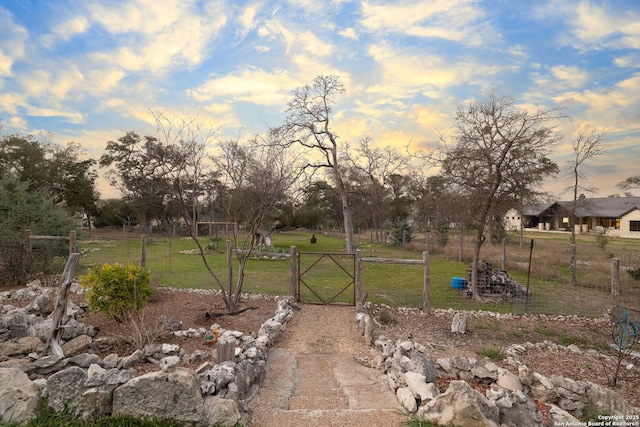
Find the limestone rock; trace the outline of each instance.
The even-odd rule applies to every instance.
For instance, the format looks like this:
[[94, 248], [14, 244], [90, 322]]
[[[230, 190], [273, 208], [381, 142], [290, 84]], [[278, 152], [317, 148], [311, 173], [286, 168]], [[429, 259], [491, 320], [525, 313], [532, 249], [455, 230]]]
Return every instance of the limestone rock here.
[[182, 423], [198, 423], [204, 416], [204, 400], [200, 392], [197, 375], [191, 370], [178, 367], [174, 372], [153, 372], [135, 378], [116, 388], [113, 393], [112, 413], [116, 415], [130, 415], [138, 418], [151, 417], [172, 419]]
[[160, 367], [162, 371], [169, 373], [174, 372], [180, 362], [180, 358], [181, 357], [173, 355], [175, 356], [170, 356], [162, 358], [160, 361]]
[[103, 363], [102, 359], [98, 355], [90, 353], [82, 353], [75, 356], [68, 358], [67, 360], [69, 364], [78, 366], [82, 368], [88, 368], [92, 365], [102, 365]]
[[412, 394], [422, 402], [424, 402], [433, 399], [437, 395], [437, 391], [433, 382], [428, 383], [423, 375], [418, 373], [412, 372], [406, 372], [404, 375], [404, 379], [406, 383], [408, 388], [411, 390]]
[[625, 400], [618, 394], [611, 390], [594, 383], [586, 382], [585, 387], [587, 402], [587, 412], [592, 413], [607, 413], [623, 415], [638, 415], [638, 409]]
[[235, 368], [233, 362], [227, 362], [215, 365], [212, 369], [204, 371], [203, 373], [199, 375], [200, 381], [200, 388], [203, 394], [213, 395], [218, 391], [226, 387], [227, 385], [235, 380]]
[[259, 330], [258, 334], [262, 336], [267, 336], [269, 343], [274, 343], [277, 339], [283, 329], [283, 325], [275, 320], [270, 319], [263, 323]]
[[578, 426], [582, 424], [578, 419], [565, 410], [558, 407], [553, 405], [549, 412], [549, 426], [565, 426], [574, 425]]
[[38, 352], [42, 351], [43, 343], [39, 338], [30, 336], [26, 336], [21, 338], [20, 338], [14, 342], [8, 341], [4, 342], [0, 342], [0, 356], [12, 356], [25, 355], [34, 352]]
[[68, 362], [64, 357], [54, 355], [50, 355], [39, 358], [32, 363], [35, 367], [35, 371], [40, 375], [46, 375], [55, 372], [57, 372], [65, 368]]
[[418, 373], [424, 376], [427, 383], [434, 383], [437, 379], [437, 369], [434, 364], [429, 357], [421, 353], [414, 349], [411, 349], [408, 355], [411, 361], [408, 367], [407, 371], [410, 371]]
[[405, 409], [411, 413], [415, 413], [417, 411], [418, 407], [416, 400], [412, 392], [409, 387], [401, 387], [397, 389], [396, 394], [399, 402]]
[[62, 351], [66, 357], [71, 357], [79, 354], [84, 352], [88, 349], [92, 342], [92, 338], [87, 335], [80, 335], [61, 345]]
[[517, 390], [515, 391], [507, 392], [500, 398], [496, 402], [500, 412], [500, 426], [518, 427], [522, 426], [533, 427], [542, 427], [543, 417], [536, 404], [521, 391]]
[[127, 369], [131, 368], [143, 360], [144, 360], [145, 356], [144, 352], [141, 350], [136, 350], [135, 352], [128, 356], [124, 358], [120, 361], [123, 369]]
[[499, 386], [511, 391], [516, 390], [521, 391], [523, 390], [523, 386], [518, 377], [512, 373], [504, 369], [498, 369], [498, 376], [497, 383]]
[[71, 417], [85, 419], [96, 416], [101, 415], [99, 409], [83, 398], [83, 394], [87, 389], [85, 386], [88, 376], [86, 371], [80, 367], [74, 366], [55, 373], [47, 381], [46, 389], [48, 406], [57, 412], [67, 411]]
[[453, 380], [446, 391], [418, 409], [417, 416], [420, 418], [433, 423], [444, 425], [455, 425], [461, 427], [475, 427], [479, 426], [494, 427], [499, 427], [499, 410], [495, 403], [487, 399], [474, 389], [465, 381]]
[[25, 373], [18, 369], [14, 368], [0, 368], [0, 420], [4, 423], [14, 422], [19, 423], [23, 423], [36, 416], [41, 404], [39, 389], [28, 377]]
[[466, 313], [461, 314], [457, 312], [454, 316], [452, 321], [451, 328], [451, 333], [455, 333], [466, 334], [467, 322], [468, 317]]
[[241, 415], [235, 402], [230, 399], [221, 398], [217, 396], [206, 396], [205, 401], [203, 419], [203, 423], [206, 425], [226, 427], [236, 426], [241, 417]]

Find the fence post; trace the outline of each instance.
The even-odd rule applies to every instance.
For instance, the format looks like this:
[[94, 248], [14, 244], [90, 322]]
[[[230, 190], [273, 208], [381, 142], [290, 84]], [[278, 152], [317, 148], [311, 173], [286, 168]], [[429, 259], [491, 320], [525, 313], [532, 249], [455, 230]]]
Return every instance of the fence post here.
[[146, 268], [146, 234], [141, 234], [141, 251], [140, 266], [144, 268], [145, 266]]
[[231, 298], [231, 294], [233, 291], [233, 266], [232, 249], [232, 245], [230, 240], [226, 240], [226, 259], [229, 284], [229, 293]]
[[423, 312], [430, 314], [430, 272], [429, 251], [423, 251], [424, 273], [423, 298]]
[[368, 294], [362, 290], [362, 250], [356, 248], [355, 259], [354, 257], [355, 265], [355, 286], [356, 308], [356, 313], [364, 312], [364, 305], [366, 301]]
[[73, 280], [78, 262], [80, 257], [80, 253], [71, 253], [67, 261], [58, 290], [55, 305], [50, 333], [43, 348], [42, 355], [46, 355], [50, 353], [57, 356], [65, 356], [60, 346], [63, 330], [61, 326], [63, 317], [65, 317], [67, 305], [68, 294], [68, 290]]
[[71, 254], [76, 253], [76, 237], [77, 237], [75, 229], [70, 231], [69, 242], [69, 253]]
[[32, 240], [31, 236], [32, 236], [31, 230], [27, 229], [25, 233], [25, 248], [29, 261], [32, 257]]
[[612, 307], [612, 314], [618, 305], [618, 301], [620, 293], [620, 278], [619, 274], [620, 266], [620, 258], [613, 258], [611, 265], [611, 285]]
[[502, 241], [502, 257], [501, 262], [502, 260], [502, 267], [500, 267], [504, 270], [506, 270], [506, 244], [507, 238], [503, 238]]
[[297, 288], [298, 273], [297, 268], [297, 246], [290, 246], [290, 284], [289, 295], [298, 301]]
[[464, 259], [464, 224], [462, 224], [460, 229], [459, 248], [459, 260], [461, 263]]

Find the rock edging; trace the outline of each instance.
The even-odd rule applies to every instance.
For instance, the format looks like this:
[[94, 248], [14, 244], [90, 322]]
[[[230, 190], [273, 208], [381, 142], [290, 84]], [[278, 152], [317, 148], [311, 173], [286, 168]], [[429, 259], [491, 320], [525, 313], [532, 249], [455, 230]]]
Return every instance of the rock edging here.
[[[0, 300], [27, 299], [34, 301], [21, 308], [3, 304], [0, 320], [0, 383], [0, 421], [23, 423], [34, 417], [43, 403], [57, 411], [66, 410], [71, 416], [84, 419], [113, 414], [164, 418], [199, 426], [232, 426], [242, 419], [248, 419], [248, 403], [257, 393], [265, 375], [265, 366], [268, 349], [277, 339], [298, 304], [290, 297], [279, 300], [275, 315], [263, 323], [257, 334], [249, 337], [238, 331], [220, 330], [220, 339], [235, 345], [231, 360], [216, 364], [207, 361], [195, 370], [180, 367], [179, 362], [185, 358], [195, 360], [208, 354], [183, 355], [178, 345], [161, 344], [149, 345], [126, 357], [113, 354], [103, 360], [97, 355], [85, 352], [91, 343], [91, 337], [85, 333], [92, 327], [79, 326], [72, 313], [80, 311], [72, 306], [65, 323], [75, 334], [69, 336], [63, 348], [70, 357], [50, 356], [39, 357], [47, 330], [46, 308], [52, 292], [35, 281], [24, 290], [0, 293]], [[134, 366], [144, 359], [156, 361], [161, 370], [135, 377]], [[175, 336], [187, 336], [204, 331], [174, 331]]]
[[[457, 425], [461, 427], [482, 425], [489, 426], [528, 426], [559, 425], [580, 425], [577, 417], [587, 413], [613, 413], [617, 415], [638, 415], [640, 409], [634, 407], [616, 393], [595, 383], [578, 381], [558, 376], [549, 378], [532, 371], [518, 360], [518, 355], [527, 350], [525, 345], [513, 345], [507, 351], [507, 363], [515, 368], [517, 375], [491, 362], [483, 364], [476, 359], [460, 356], [438, 359], [434, 362], [429, 357], [424, 346], [411, 340], [394, 342], [382, 335], [374, 339], [375, 321], [367, 314], [366, 310], [356, 314], [356, 324], [366, 343], [376, 349], [378, 353], [373, 362], [376, 367], [386, 373], [389, 386], [407, 411], [415, 414], [418, 418], [441, 425]], [[450, 383], [445, 392], [439, 393], [435, 384], [440, 380]], [[560, 345], [553, 343], [543, 343], [557, 349]], [[546, 415], [541, 412], [539, 406], [545, 407]]]

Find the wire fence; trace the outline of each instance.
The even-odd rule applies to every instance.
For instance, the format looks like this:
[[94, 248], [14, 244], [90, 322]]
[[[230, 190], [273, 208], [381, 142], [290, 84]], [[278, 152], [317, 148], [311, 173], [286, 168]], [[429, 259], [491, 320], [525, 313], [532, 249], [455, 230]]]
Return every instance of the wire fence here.
[[[526, 293], [502, 292], [491, 295], [482, 295], [484, 303], [477, 301], [467, 288], [460, 289], [453, 279], [460, 278], [468, 282], [471, 259], [471, 240], [466, 236], [461, 240], [452, 235], [447, 247], [435, 247], [426, 243], [415, 243], [403, 253], [421, 260], [423, 251], [429, 250], [429, 307], [439, 309], [477, 309], [502, 312], [600, 317], [624, 307], [637, 312], [640, 307], [640, 278], [636, 272], [640, 270], [640, 242], [612, 242], [604, 248], [587, 241], [578, 242], [578, 285], [571, 285], [569, 266], [570, 249], [565, 237], [542, 235], [536, 236], [533, 251], [529, 247], [529, 241], [522, 244], [516, 238], [492, 245], [485, 245], [480, 258], [489, 261], [496, 272], [503, 272], [525, 289]], [[197, 248], [192, 240], [173, 232], [145, 237], [145, 265], [153, 272], [155, 283], [164, 286], [183, 288], [216, 288], [216, 283], [204, 267]], [[424, 282], [424, 265], [382, 265], [367, 262], [362, 271], [362, 289], [368, 293], [368, 301], [375, 303], [419, 308], [423, 306]], [[94, 264], [119, 262], [139, 264], [142, 256], [143, 240], [137, 230], [101, 230], [90, 234], [85, 231], [78, 231], [76, 249], [84, 254], [77, 271], [81, 272]], [[248, 262], [243, 292], [285, 295], [289, 293], [291, 280], [288, 260], [276, 257], [260, 256]], [[210, 231], [205, 225], [201, 241], [216, 270], [223, 272], [221, 280], [226, 283], [225, 240], [231, 236], [219, 230]], [[375, 250], [368, 248], [366, 239], [359, 239], [365, 257], [376, 256]], [[612, 288], [613, 278], [618, 275], [617, 290]], [[59, 274], [65, 264], [61, 261]]]

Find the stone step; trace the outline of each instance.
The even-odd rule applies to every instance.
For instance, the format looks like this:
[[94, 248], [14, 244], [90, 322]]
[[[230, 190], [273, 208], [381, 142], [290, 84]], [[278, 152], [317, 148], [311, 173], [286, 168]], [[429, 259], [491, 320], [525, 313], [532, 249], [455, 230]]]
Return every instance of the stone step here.
[[274, 409], [261, 412], [258, 417], [252, 419], [252, 426], [269, 427], [297, 427], [305, 425], [317, 427], [336, 427], [340, 426], [359, 427], [373, 427], [381, 426], [390, 427], [403, 426], [409, 419], [407, 415], [398, 410], [384, 409], [367, 409], [363, 410], [343, 409], [313, 410], [289, 410], [287, 411]]
[[348, 401], [344, 394], [339, 389], [325, 393], [320, 391], [314, 393], [292, 396], [289, 400], [289, 410], [308, 410], [312, 411], [317, 410], [345, 409], [349, 409]]

